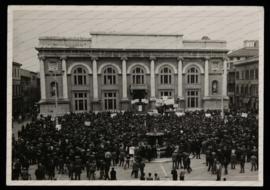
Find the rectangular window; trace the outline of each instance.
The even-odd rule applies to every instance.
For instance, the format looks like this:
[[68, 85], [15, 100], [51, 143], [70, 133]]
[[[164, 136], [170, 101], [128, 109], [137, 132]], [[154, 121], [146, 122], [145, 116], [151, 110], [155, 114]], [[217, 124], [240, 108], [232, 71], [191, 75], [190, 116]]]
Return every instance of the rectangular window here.
[[239, 80], [239, 72], [237, 70], [236, 75], [236, 80]]
[[75, 111], [87, 111], [87, 93], [85, 92], [80, 93], [82, 92], [78, 93], [74, 93], [74, 97]]
[[256, 69], [255, 72], [255, 79], [258, 79], [258, 69]]
[[249, 80], [249, 70], [246, 70], [245, 75], [246, 80]]
[[254, 69], [250, 70], [250, 80], [254, 80], [254, 70], [252, 70]]
[[245, 71], [242, 71], [242, 80], [245, 80]]
[[166, 90], [168, 91], [160, 91], [160, 97], [162, 98], [163, 97], [167, 97], [171, 98], [172, 96], [172, 91]]
[[117, 101], [116, 92], [105, 92], [104, 95], [104, 109], [108, 111], [112, 111], [117, 109]]
[[187, 107], [190, 108], [197, 108], [198, 106], [198, 102], [199, 101], [198, 97], [199, 99], [198, 95], [198, 91], [196, 90], [188, 90], [187, 93]]

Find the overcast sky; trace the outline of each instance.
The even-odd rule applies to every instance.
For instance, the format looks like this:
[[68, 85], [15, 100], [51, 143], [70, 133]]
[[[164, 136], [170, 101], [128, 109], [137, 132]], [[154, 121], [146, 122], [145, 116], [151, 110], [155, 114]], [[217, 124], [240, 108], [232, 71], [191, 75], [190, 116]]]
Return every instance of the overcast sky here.
[[83, 7], [81, 10], [63, 6], [61, 7], [50, 7], [50, 10], [40, 10], [40, 7], [32, 8], [32, 10], [13, 10], [13, 60], [22, 64], [22, 68], [34, 71], [39, 71], [39, 66], [37, 56], [37, 51], [33, 48], [38, 45], [38, 38], [41, 36], [62, 36], [89, 37], [89, 32], [97, 32], [146, 33], [166, 33], [183, 34], [185, 39], [201, 39], [202, 36], [208, 36], [214, 40], [227, 40], [227, 49], [237, 49], [243, 47], [243, 41], [249, 39], [259, 40], [260, 22], [262, 18], [262, 9], [255, 7], [199, 7], [179, 7], [174, 6], [170, 7], [118, 7], [114, 6], [108, 7]]

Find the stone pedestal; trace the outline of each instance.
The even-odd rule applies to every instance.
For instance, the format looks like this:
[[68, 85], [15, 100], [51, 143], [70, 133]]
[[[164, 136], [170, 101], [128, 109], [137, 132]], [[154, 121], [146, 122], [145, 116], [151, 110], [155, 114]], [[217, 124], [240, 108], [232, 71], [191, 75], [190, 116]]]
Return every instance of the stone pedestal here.
[[67, 113], [68, 112], [70, 112], [70, 101], [66, 99], [62, 99], [64, 100], [58, 100], [57, 109], [55, 106], [55, 101], [53, 100], [42, 100], [39, 102], [40, 108], [40, 114], [44, 115], [45, 116], [51, 115], [52, 116], [56, 115], [57, 116], [61, 116]]
[[178, 97], [178, 109], [176, 110], [183, 111], [185, 110], [185, 101], [184, 97]]
[[155, 106], [156, 102], [156, 99], [154, 98], [150, 98], [149, 103], [149, 109], [151, 110], [156, 109], [156, 104]]
[[122, 99], [121, 102], [121, 110], [126, 111], [130, 110], [131, 108], [130, 103], [130, 99], [129, 101], [126, 97], [125, 99]]
[[[222, 102], [221, 97], [205, 97], [201, 100], [203, 100], [203, 104], [202, 106], [203, 110], [221, 110], [222, 108]], [[230, 109], [229, 108], [229, 96], [228, 98], [227, 96], [223, 98], [223, 102], [224, 110]]]
[[100, 103], [99, 99], [93, 99], [92, 102], [92, 111], [101, 111], [102, 110], [101, 105], [101, 101]]

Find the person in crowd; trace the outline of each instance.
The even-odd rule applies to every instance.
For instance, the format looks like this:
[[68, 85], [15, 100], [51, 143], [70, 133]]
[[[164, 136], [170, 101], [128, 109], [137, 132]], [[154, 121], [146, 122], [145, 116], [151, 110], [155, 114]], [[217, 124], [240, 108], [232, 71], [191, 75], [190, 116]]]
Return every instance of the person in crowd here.
[[145, 180], [145, 173], [142, 173], [140, 177], [140, 180]]
[[218, 160], [216, 163], [216, 171], [217, 179], [215, 180], [220, 181], [221, 179], [222, 169], [222, 165]]
[[112, 166], [112, 168], [110, 172], [110, 176], [111, 178], [109, 179], [113, 180], [117, 180], [116, 176], [116, 172]]
[[146, 180], [153, 180], [152, 173], [148, 173], [148, 178], [147, 176]]
[[254, 171], [252, 170], [257, 171], [257, 158], [253, 153], [250, 158], [251, 164], [251, 171]]
[[172, 178], [175, 182], [177, 179], [177, 174], [178, 176], [176, 168], [173, 168], [171, 172], [172, 176]]
[[[254, 171], [258, 166], [258, 120], [255, 114], [250, 112], [247, 117], [241, 117], [241, 112], [236, 111], [225, 112], [226, 122], [220, 117], [220, 111], [204, 111], [186, 112], [184, 116], [179, 117], [173, 114], [167, 114], [156, 116], [137, 114], [130, 111], [123, 113], [118, 113], [115, 117], [111, 117], [110, 113], [106, 112], [95, 113], [91, 112], [87, 113], [71, 113], [58, 117], [59, 122], [62, 126], [60, 130], [56, 130], [54, 121], [52, 121], [50, 116], [42, 116], [25, 125], [18, 133], [18, 138], [13, 138], [12, 145], [12, 179], [16, 180], [21, 178], [21, 170], [28, 170], [30, 165], [41, 164], [45, 168], [47, 179], [55, 179], [55, 172], [65, 175], [68, 175], [70, 179], [79, 179], [80, 173], [85, 167], [89, 174], [88, 159], [87, 152], [94, 157], [90, 160], [96, 162], [96, 171], [100, 171], [103, 180], [105, 176], [105, 170], [110, 171], [111, 166], [116, 164], [123, 168], [126, 165], [125, 160], [129, 147], [135, 147], [133, 170], [134, 166], [140, 169], [140, 173], [144, 173], [138, 165], [141, 161], [148, 160], [150, 161], [156, 157], [156, 149], [155, 145], [147, 145], [145, 135], [148, 132], [152, 132], [154, 126], [155, 130], [164, 134], [163, 138], [166, 148], [166, 153], [168, 157], [175, 157], [171, 155], [176, 151], [176, 163], [174, 162], [175, 167], [181, 168], [181, 161], [185, 169], [188, 169], [188, 159], [181, 155], [189, 154], [195, 156], [199, 160], [201, 152], [206, 154], [206, 166], [209, 172], [215, 173], [215, 162], [218, 161], [223, 165], [225, 174], [228, 163], [231, 163], [231, 169], [234, 169], [236, 164], [240, 163], [241, 169], [241, 173], [244, 172], [245, 157], [253, 163], [253, 155], [256, 156], [256, 164], [252, 166]], [[86, 120], [91, 122], [91, 127], [83, 125]], [[206, 117], [204, 113], [210, 113], [212, 117]], [[80, 163], [79, 165], [76, 156], [80, 157]], [[65, 167], [67, 170], [67, 174], [65, 174]], [[226, 160], [223, 159], [225, 154]]]
[[132, 170], [131, 175], [132, 177], [134, 173], [134, 177], [137, 178], [138, 178], [139, 164], [138, 162], [134, 162], [133, 167], [132, 165]]
[[154, 175], [154, 180], [160, 180], [160, 178], [156, 172]]
[[75, 176], [75, 180], [80, 180], [81, 179], [82, 167], [82, 161], [80, 157], [81, 156], [75, 156], [74, 170]]
[[12, 177], [13, 180], [19, 180], [19, 178], [21, 174], [21, 169], [22, 167], [19, 159], [16, 159], [15, 163], [13, 164]]
[[245, 156], [243, 153], [240, 157], [240, 173], [245, 173]]
[[144, 172], [145, 164], [142, 160], [140, 163], [139, 161], [139, 166], [140, 174], [141, 176]]
[[185, 176], [185, 172], [183, 171], [181, 171], [179, 177], [180, 180], [183, 181], [184, 181]]
[[38, 163], [38, 168], [36, 169], [35, 174], [37, 180], [45, 180], [45, 169], [41, 163], [39, 165]]
[[130, 162], [130, 156], [131, 155], [127, 154], [125, 160], [124, 169], [125, 169], [129, 168]]

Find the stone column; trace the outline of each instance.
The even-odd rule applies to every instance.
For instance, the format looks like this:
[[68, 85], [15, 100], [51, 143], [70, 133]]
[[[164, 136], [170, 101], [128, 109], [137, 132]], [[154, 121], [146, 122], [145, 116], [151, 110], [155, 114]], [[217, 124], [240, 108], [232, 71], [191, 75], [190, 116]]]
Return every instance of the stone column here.
[[182, 87], [183, 89], [182, 82], [182, 66], [183, 62], [182, 64], [183, 59], [182, 57], [178, 57], [178, 98], [182, 99], [183, 97], [183, 91]]
[[204, 76], [205, 74], [204, 79], [204, 96], [207, 97], [209, 96], [209, 63], [208, 65], [209, 61], [209, 57], [205, 57], [205, 67]]
[[63, 83], [63, 97], [64, 99], [68, 99], [68, 95], [67, 82], [67, 74], [66, 59], [67, 57], [66, 56], [63, 56], [59, 58], [62, 60], [62, 69], [63, 73], [62, 77]]
[[46, 98], [46, 89], [45, 74], [44, 63], [45, 57], [43, 56], [39, 56], [40, 68], [40, 79], [41, 95], [41, 100], [45, 100]]
[[224, 69], [223, 76], [222, 75], [223, 79], [222, 82], [223, 80], [222, 89], [222, 96], [226, 97], [227, 95], [227, 61], [225, 58], [223, 61], [223, 71]]
[[126, 62], [127, 58], [125, 57], [123, 57], [121, 58], [122, 62], [122, 97], [123, 99], [127, 99], [127, 79], [126, 66]]
[[155, 64], [155, 60], [156, 58], [151, 56], [150, 59], [151, 63], [150, 70], [150, 79], [151, 83], [150, 81], [151, 87], [151, 98], [149, 98], [155, 100], [155, 70], [154, 72]]
[[98, 100], [98, 88], [97, 73], [97, 57], [92, 57], [91, 60], [92, 58], [93, 70], [93, 98], [94, 100]]

